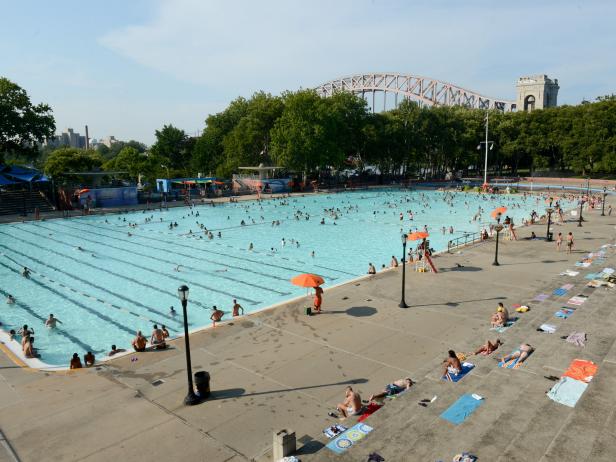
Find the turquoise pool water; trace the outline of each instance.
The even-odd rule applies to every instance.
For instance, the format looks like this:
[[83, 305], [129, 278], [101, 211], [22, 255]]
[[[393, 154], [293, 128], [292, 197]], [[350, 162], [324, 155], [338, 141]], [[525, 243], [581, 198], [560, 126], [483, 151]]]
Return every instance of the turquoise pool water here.
[[[177, 287], [185, 283], [190, 287], [189, 320], [191, 329], [209, 325], [212, 304], [226, 311], [226, 320], [235, 297], [248, 313], [307, 292], [288, 283], [291, 276], [305, 272], [318, 273], [326, 279], [326, 286], [340, 283], [366, 273], [368, 261], [380, 267], [401, 254], [400, 231], [429, 226], [431, 246], [438, 251], [446, 248], [448, 240], [468, 231], [477, 231], [490, 220], [489, 211], [498, 206], [509, 206], [508, 214], [518, 223], [533, 210], [545, 207], [535, 197], [507, 196], [493, 197], [459, 193], [391, 191], [381, 190], [215, 205], [204, 205], [116, 215], [82, 217], [0, 225], [0, 293], [4, 298], [10, 293], [17, 299], [16, 305], [2, 304], [0, 316], [5, 331], [27, 324], [35, 329], [35, 343], [47, 364], [67, 365], [72, 353], [92, 350], [99, 359], [115, 344], [127, 349], [137, 329], [149, 336], [153, 323], [165, 324], [173, 336], [182, 334], [181, 311], [177, 296]], [[50, 312], [63, 322], [54, 330], [44, 329], [43, 324]], [[33, 270], [30, 280], [20, 276], [23, 265]], [[454, 234], [442, 233], [442, 226], [454, 226]], [[480, 219], [472, 221], [480, 206], [485, 210]], [[338, 209], [336, 221], [327, 209]], [[213, 239], [208, 238], [201, 225], [213, 233]], [[168, 313], [171, 306], [179, 313], [175, 316]], [[408, 210], [413, 212], [414, 220], [409, 219]]]

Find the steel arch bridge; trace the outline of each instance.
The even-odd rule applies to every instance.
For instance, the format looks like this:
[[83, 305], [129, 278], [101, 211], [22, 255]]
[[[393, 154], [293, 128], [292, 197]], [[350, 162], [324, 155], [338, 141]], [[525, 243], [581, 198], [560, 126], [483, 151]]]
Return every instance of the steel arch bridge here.
[[358, 74], [340, 78], [327, 82], [316, 88], [317, 92], [323, 96], [329, 96], [338, 91], [345, 91], [362, 95], [363, 99], [368, 94], [372, 93], [372, 110], [375, 111], [375, 94], [383, 91], [383, 106], [385, 111], [388, 93], [394, 95], [394, 105], [398, 107], [398, 98], [409, 99], [430, 106], [461, 106], [479, 109], [494, 109], [506, 112], [515, 110], [517, 104], [513, 101], [501, 100], [487, 97], [446, 82], [425, 77], [396, 73], [372, 73], [368, 74]]

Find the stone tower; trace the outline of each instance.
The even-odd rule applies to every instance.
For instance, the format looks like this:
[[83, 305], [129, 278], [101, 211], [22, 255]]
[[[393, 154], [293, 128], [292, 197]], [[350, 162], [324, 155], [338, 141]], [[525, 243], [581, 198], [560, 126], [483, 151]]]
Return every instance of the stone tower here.
[[519, 77], [517, 84], [517, 110], [530, 112], [536, 109], [540, 109], [557, 106], [557, 96], [559, 87], [557, 78], [553, 80], [544, 75], [535, 75], [531, 76]]

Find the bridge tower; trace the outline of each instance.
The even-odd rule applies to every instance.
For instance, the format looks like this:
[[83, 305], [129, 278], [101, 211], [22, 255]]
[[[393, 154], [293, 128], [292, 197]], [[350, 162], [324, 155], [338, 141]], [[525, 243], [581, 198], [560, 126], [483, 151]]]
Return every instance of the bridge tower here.
[[516, 85], [517, 91], [517, 110], [530, 112], [536, 109], [542, 109], [557, 106], [557, 96], [559, 88], [558, 80], [548, 78], [547, 75], [536, 75], [520, 77]]

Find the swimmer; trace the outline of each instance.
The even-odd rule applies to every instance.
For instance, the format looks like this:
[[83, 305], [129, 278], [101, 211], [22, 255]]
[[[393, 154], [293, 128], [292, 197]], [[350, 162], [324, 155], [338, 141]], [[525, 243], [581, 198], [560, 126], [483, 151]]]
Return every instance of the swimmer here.
[[108, 356], [114, 356], [114, 355], [125, 351], [125, 349], [118, 349], [115, 344], [111, 346], [111, 350], [108, 354]]
[[248, 249], [249, 251], [253, 251], [254, 247], [252, 241], [249, 245]]
[[220, 310], [214, 305], [212, 309], [213, 310], [212, 314], [210, 318], [211, 319], [213, 323], [213, 327], [217, 326], [216, 325], [216, 322], [219, 322], [222, 318], [224, 315], [224, 311]]
[[167, 346], [165, 340], [164, 333], [162, 329], [158, 328], [157, 324], [153, 324], [153, 330], [151, 336], [150, 342], [152, 346], [153, 346], [157, 349], [165, 349]]
[[376, 274], [376, 270], [373, 264], [370, 261], [368, 269], [368, 274], [372, 275]]
[[10, 305], [11, 304], [15, 304], [16, 300], [11, 294], [8, 294], [6, 299], [6, 303]]
[[165, 339], [169, 337], [170, 335], [168, 330], [165, 325], [161, 325], [161, 329], [163, 333], [163, 336]]
[[169, 313], [171, 316], [175, 316], [177, 313], [174, 308], [175, 307], [171, 306], [169, 312]]
[[23, 267], [22, 273], [21, 273], [23, 277], [30, 279], [31, 272], [27, 267]]
[[69, 368], [72, 369], [78, 369], [83, 367], [79, 356], [78, 353], [74, 353], [70, 361], [70, 365]]
[[57, 323], [62, 323], [59, 319], [55, 318], [53, 314], [50, 314], [48, 319], [45, 322], [45, 327], [50, 328], [55, 328]]
[[180, 272], [180, 269], [182, 265], [177, 265], [174, 269], [174, 271], [179, 272]]
[[233, 317], [239, 316], [241, 310], [241, 315], [245, 314], [244, 313], [244, 310], [242, 306], [238, 303], [236, 299], [233, 299], [233, 303], [232, 314]]
[[94, 365], [95, 361], [95, 356], [92, 352], [88, 351], [84, 356], [84, 363], [86, 367], [90, 367]]

